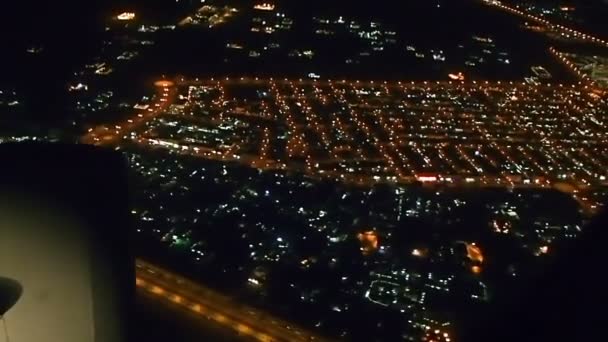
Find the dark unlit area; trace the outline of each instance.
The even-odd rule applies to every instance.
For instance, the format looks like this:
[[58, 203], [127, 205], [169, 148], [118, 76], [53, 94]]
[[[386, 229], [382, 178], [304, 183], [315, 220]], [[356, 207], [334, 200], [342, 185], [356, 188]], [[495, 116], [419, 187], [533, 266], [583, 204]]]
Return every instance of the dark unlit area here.
[[212, 341], [217, 342], [226, 342], [247, 341], [242, 337], [237, 336], [234, 332], [207, 321], [191, 313], [179, 308], [171, 306], [171, 304], [159, 302], [158, 299], [142, 293], [138, 293], [136, 300], [135, 315], [135, 335], [139, 338], [144, 339], [149, 342], [163, 342], [167, 341], [186, 342]]

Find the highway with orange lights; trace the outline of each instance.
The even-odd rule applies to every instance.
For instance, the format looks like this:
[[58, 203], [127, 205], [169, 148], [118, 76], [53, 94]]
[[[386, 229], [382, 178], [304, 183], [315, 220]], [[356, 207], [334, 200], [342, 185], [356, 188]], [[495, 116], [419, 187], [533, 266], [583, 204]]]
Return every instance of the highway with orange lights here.
[[143, 291], [171, 305], [176, 305], [218, 325], [231, 329], [243, 337], [258, 341], [329, 341], [292, 324], [271, 316], [258, 310], [246, 306], [203, 286], [169, 271], [141, 260], [136, 261], [136, 283], [138, 291]]
[[553, 23], [545, 19], [531, 14], [516, 7], [507, 6], [499, 1], [493, 0], [482, 0], [486, 4], [492, 6], [527, 19], [532, 20], [545, 25], [551, 29], [561, 34], [562, 36], [570, 38], [570, 37], [582, 40], [603, 46], [608, 48], [608, 41], [579, 31], [562, 25]]

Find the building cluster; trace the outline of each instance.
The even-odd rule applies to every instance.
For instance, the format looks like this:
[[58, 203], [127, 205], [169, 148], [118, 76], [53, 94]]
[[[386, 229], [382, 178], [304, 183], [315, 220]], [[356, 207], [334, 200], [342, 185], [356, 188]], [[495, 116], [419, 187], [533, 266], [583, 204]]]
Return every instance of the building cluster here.
[[[90, 129], [83, 142], [112, 146], [128, 154], [134, 188], [133, 215], [140, 245], [168, 248], [176, 260], [184, 261], [205, 283], [271, 311], [280, 309], [283, 317], [337, 338], [367, 340], [451, 341], [469, 313], [484, 307], [523, 276], [536, 273], [561, 242], [578, 237], [589, 212], [597, 210], [608, 197], [608, 98], [598, 85], [605, 80], [604, 59], [549, 50], [583, 80], [576, 84], [556, 84], [553, 73], [539, 65], [524, 68], [535, 75], [520, 81], [477, 81], [468, 72], [492, 63], [509, 69], [517, 56], [499, 46], [493, 34], [467, 34], [459, 46], [446, 48], [404, 40], [401, 33], [378, 21], [314, 15], [309, 26], [301, 25], [301, 18], [271, 2], [257, 2], [244, 9], [206, 4], [177, 25], [215, 29], [227, 51], [222, 60], [279, 61], [278, 55], [308, 66], [321, 61], [328, 50], [340, 50], [338, 64], [365, 64], [377, 67], [394, 57], [445, 67], [445, 81], [370, 81], [321, 78], [317, 69], [306, 70], [307, 79], [244, 77], [163, 80], [155, 83], [157, 94], [143, 98], [135, 107], [136, 113], [122, 121]], [[69, 88], [80, 112], [108, 111], [115, 102], [115, 91], [98, 85], [141, 54], [142, 46], [155, 45], [155, 32], [173, 27], [141, 26], [128, 12], [115, 20], [100, 55], [78, 72]], [[555, 35], [607, 45], [604, 41], [550, 22], [542, 16], [494, 1], [484, 2], [529, 19]], [[313, 37], [300, 47], [291, 37], [295, 31], [308, 33]]]
[[482, 308], [519, 278], [535, 272], [560, 242], [577, 237], [584, 224], [583, 205], [605, 199], [603, 158], [605, 99], [584, 86], [540, 85], [506, 82], [386, 82], [285, 80], [247, 78], [159, 81], [156, 98], [125, 123], [99, 130], [95, 137], [102, 143], [107, 137], [130, 156], [136, 197], [132, 211], [140, 242], [166, 246], [193, 266], [210, 286], [233, 290], [248, 301], [272, 309], [280, 305], [286, 318], [338, 338], [366, 337], [370, 338], [451, 341], [466, 313]]
[[[449, 339], [458, 327], [456, 318], [488, 303], [493, 295], [508, 288], [511, 280], [534, 269], [552, 249], [556, 242], [578, 235], [582, 222], [577, 203], [568, 196], [555, 190], [468, 190], [448, 188], [434, 189], [411, 186], [381, 185], [362, 187], [337, 182], [312, 179], [301, 173], [278, 170], [261, 171], [235, 163], [221, 162], [146, 148], [132, 142], [123, 142], [120, 147], [128, 153], [133, 175], [135, 194], [133, 211], [139, 241], [162, 244], [192, 263], [209, 284], [224, 289], [233, 289], [249, 301], [274, 308], [278, 305], [287, 309], [285, 317], [336, 337], [368, 336], [377, 338], [418, 340], [422, 336], [438, 334]], [[496, 268], [485, 260], [504, 257], [504, 268]], [[357, 317], [367, 317], [363, 323]]]
[[179, 26], [186, 26], [190, 25], [197, 26], [203, 26], [209, 28], [213, 28], [219, 26], [228, 22], [239, 12], [237, 8], [228, 6], [223, 6], [223, 7], [211, 5], [205, 5], [197, 10], [191, 15], [187, 17], [178, 23]]
[[328, 81], [259, 80], [257, 79], [186, 81], [178, 88], [178, 100], [171, 104], [167, 112], [147, 122], [130, 134], [136, 141], [143, 144], [210, 159], [239, 162], [256, 168], [301, 171], [310, 176], [367, 185], [381, 182], [408, 183], [412, 182], [493, 186], [502, 185], [529, 187], [546, 187], [562, 182], [579, 187], [606, 183], [606, 100], [591, 89], [560, 85], [532, 85], [508, 82], [473, 82], [465, 83], [433, 82], [403, 83]]
[[198, 26], [205, 29], [222, 29], [215, 33], [227, 50], [213, 52], [224, 66], [239, 68], [244, 64], [258, 67], [262, 61], [267, 65], [289, 65], [289, 70], [285, 70], [285, 74], [307, 75], [312, 74], [311, 78], [329, 75], [337, 71], [322, 66], [335, 64], [341, 70], [347, 70], [351, 74], [364, 74], [365, 69], [376, 69], [385, 65], [399, 66], [399, 69], [412, 69], [416, 75], [423, 69], [425, 74], [433, 74], [433, 78], [447, 79], [449, 74], [461, 72], [465, 78], [501, 79], [528, 72], [529, 66], [508, 48], [505, 42], [489, 37], [471, 36], [471, 32], [454, 30], [454, 38], [447, 41], [445, 37], [436, 37], [429, 32], [413, 34], [410, 30], [395, 29], [392, 24], [378, 20], [364, 19], [351, 15], [300, 15], [294, 5], [280, 5], [265, 3], [257, 3], [250, 7], [235, 7], [206, 4], [180, 22], [178, 26]]
[[71, 109], [81, 116], [80, 120], [92, 122], [91, 117], [101, 114], [106, 114], [111, 111], [121, 112], [127, 109], [131, 109], [131, 105], [126, 102], [124, 94], [125, 90], [115, 85], [120, 82], [121, 74], [147, 50], [156, 44], [158, 34], [162, 31], [170, 31], [175, 29], [174, 25], [158, 26], [139, 19], [131, 11], [119, 15], [119, 19], [109, 22], [101, 36], [101, 40], [97, 50], [90, 60], [78, 68], [67, 86], [68, 98], [71, 104]]

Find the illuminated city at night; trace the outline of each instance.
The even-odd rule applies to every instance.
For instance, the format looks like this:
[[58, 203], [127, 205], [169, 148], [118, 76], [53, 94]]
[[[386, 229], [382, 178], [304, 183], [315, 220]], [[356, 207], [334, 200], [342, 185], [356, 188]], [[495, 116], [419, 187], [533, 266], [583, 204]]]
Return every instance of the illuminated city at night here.
[[[1, 142], [56, 142], [91, 145], [120, 154], [128, 161], [129, 210], [132, 227], [141, 340], [202, 341], [445, 341], [492, 340], [504, 329], [523, 334], [524, 328], [502, 316], [520, 301], [530, 326], [549, 309], [531, 309], [532, 301], [510, 299], [541, 282], [557, 260], [572, 259], [558, 276], [594, 283], [599, 274], [580, 273], [591, 268], [573, 261], [589, 226], [602, 214], [608, 195], [608, 48], [607, 3], [570, 0], [439, 0], [398, 2], [193, 0], [115, 0], [99, 6], [83, 4], [56, 13], [83, 27], [79, 32], [59, 26], [43, 34], [50, 16], [42, 13], [33, 28], [23, 29], [8, 55], [12, 63], [0, 81]], [[553, 341], [540, 333], [523, 340]]]

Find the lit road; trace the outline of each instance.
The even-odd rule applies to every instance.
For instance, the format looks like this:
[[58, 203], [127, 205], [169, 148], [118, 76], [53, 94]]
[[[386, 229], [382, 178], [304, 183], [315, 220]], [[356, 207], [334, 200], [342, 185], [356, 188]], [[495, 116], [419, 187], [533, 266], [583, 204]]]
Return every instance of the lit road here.
[[112, 127], [104, 126], [100, 126], [90, 129], [86, 135], [82, 137], [81, 142], [86, 144], [103, 145], [116, 144], [120, 140], [140, 126], [159, 115], [165, 112], [166, 110], [174, 100], [176, 92], [173, 82], [167, 81], [159, 81], [155, 83], [157, 90], [157, 101], [148, 108], [142, 111], [133, 117]]
[[513, 7], [504, 4], [499, 1], [482, 0], [487, 5], [492, 6], [527, 19], [535, 21], [545, 25], [567, 37], [571, 36], [585, 41], [604, 46], [608, 46], [608, 41], [576, 30], [562, 25], [553, 23], [543, 18], [533, 15], [529, 12], [520, 10], [517, 6]]
[[216, 292], [166, 270], [137, 259], [136, 266], [136, 284], [139, 291], [144, 291], [168, 303], [180, 306], [198, 315], [203, 319], [207, 319], [222, 326], [233, 330], [242, 336], [259, 341], [328, 341], [298, 327], [255, 309], [246, 306]]

